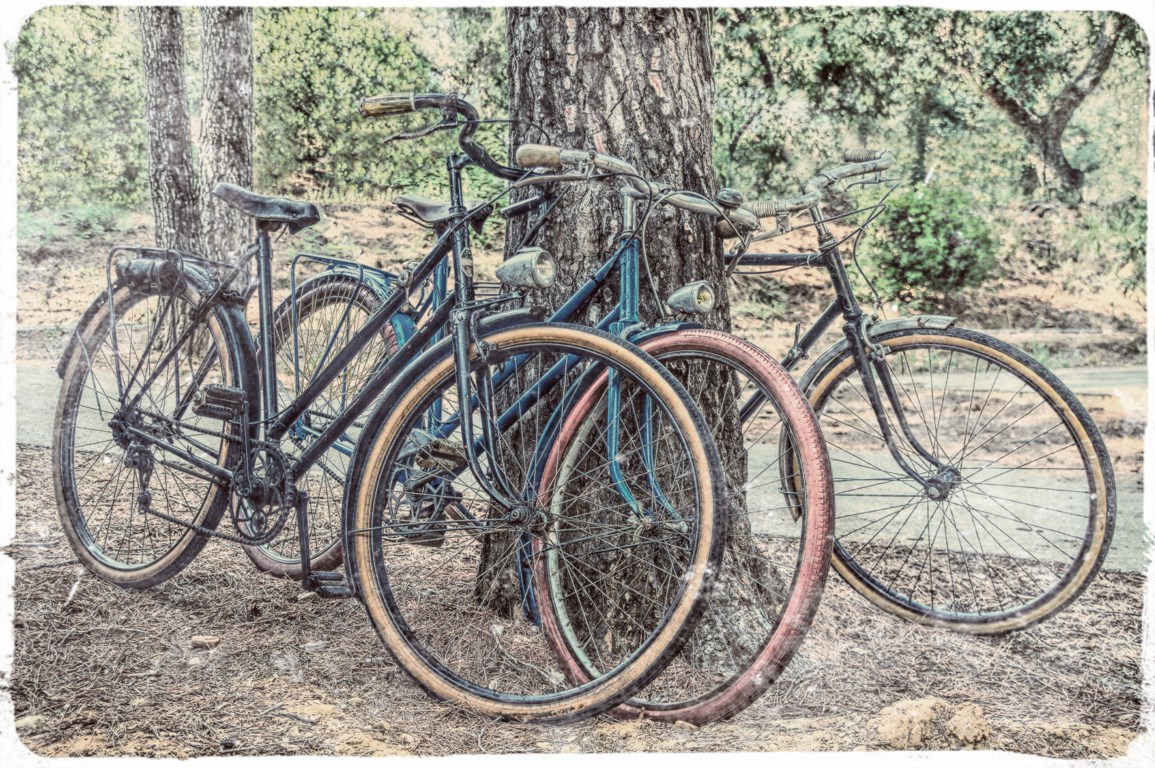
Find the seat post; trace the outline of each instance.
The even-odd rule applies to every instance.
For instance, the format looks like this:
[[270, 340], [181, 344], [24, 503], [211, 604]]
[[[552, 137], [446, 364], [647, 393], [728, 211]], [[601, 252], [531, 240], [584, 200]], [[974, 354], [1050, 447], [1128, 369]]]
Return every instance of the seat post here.
[[267, 438], [267, 430], [272, 418], [278, 412], [277, 395], [276, 367], [271, 336], [273, 329], [272, 252], [269, 231], [279, 223], [257, 220], [257, 236], [258, 250], [256, 255], [259, 305], [259, 364], [261, 372], [262, 414], [261, 438]]

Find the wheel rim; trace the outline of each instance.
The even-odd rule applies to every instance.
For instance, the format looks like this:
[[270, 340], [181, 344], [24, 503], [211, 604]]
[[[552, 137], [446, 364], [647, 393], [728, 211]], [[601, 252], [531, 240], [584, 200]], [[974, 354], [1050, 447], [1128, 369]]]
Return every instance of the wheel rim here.
[[[606, 708], [632, 692], [661, 667], [672, 644], [689, 626], [703, 581], [700, 573], [681, 586], [641, 643], [620, 643], [615, 650], [597, 649], [593, 655], [609, 659], [606, 677], [586, 684], [571, 685], [536, 628], [522, 615], [512, 568], [485, 570], [478, 580], [479, 563], [515, 563], [526, 551], [519, 546], [523, 536], [542, 529], [541, 504], [529, 524], [510, 524], [477, 537], [464, 530], [461, 513], [429, 528], [411, 527], [411, 535], [440, 537], [441, 541], [417, 553], [418, 547], [394, 546], [403, 528], [383, 525], [390, 501], [398, 498], [399, 477], [391, 468], [405, 451], [399, 440], [387, 455], [367, 452], [365, 485], [374, 491], [359, 491], [358, 497], [372, 500], [375, 522], [364, 535], [352, 536], [358, 579], [368, 594], [366, 605], [384, 640], [419, 681], [439, 697], [461, 700], [474, 708], [510, 716], [566, 720]], [[443, 607], [452, 605], [456, 631], [447, 632], [430, 617], [419, 615], [418, 597], [429, 602], [431, 593], [451, 596], [438, 599]], [[429, 376], [448, 412], [456, 410], [451, 361], [445, 361]], [[410, 426], [437, 398], [405, 399], [404, 413], [393, 413], [381, 429], [393, 431], [396, 424]], [[525, 368], [523, 383], [575, 348], [557, 342]], [[504, 463], [519, 487], [530, 487], [532, 458], [513, 451]], [[488, 519], [488, 501], [457, 477], [453, 488], [480, 520]], [[522, 424], [531, 423], [533, 434], [546, 434], [550, 415], [563, 406], [551, 402], [527, 414]], [[494, 620], [494, 609], [480, 610], [479, 594], [487, 600], [495, 596], [506, 599], [504, 618]], [[515, 346], [490, 351], [490, 366], [523, 352]], [[694, 537], [694, 561], [704, 558], [702, 547], [713, 551], [713, 539]], [[501, 663], [484, 672], [476, 666], [479, 658], [500, 658]], [[372, 575], [364, 574], [360, 565], [371, 561], [381, 564]], [[583, 605], [586, 618], [599, 611], [589, 599]], [[696, 495], [709, 492], [699, 485], [700, 468], [692, 484]], [[577, 347], [587, 359], [601, 353]], [[541, 539], [537, 537], [534, 558], [541, 558]], [[385, 613], [375, 612], [378, 599]], [[534, 341], [535, 352], [545, 345]], [[440, 586], [429, 586], [435, 576]], [[449, 646], [446, 637], [458, 638]]]
[[[740, 432], [744, 450], [727, 452], [722, 439], [723, 465], [729, 488], [730, 509], [725, 556], [702, 619], [682, 653], [646, 689], [643, 696], [614, 711], [622, 717], [634, 718], [643, 713], [656, 719], [704, 722], [733, 713], [754, 699], [777, 677], [801, 642], [817, 604], [828, 568], [830, 552], [829, 473], [810, 477], [796, 467], [793, 488], [778, 496], [783, 451], [779, 447], [784, 425], [766, 373], [752, 374], [753, 368], [735, 362], [734, 338], [702, 331], [703, 339], [690, 334], [672, 334], [645, 345], [686, 387], [694, 402], [716, 404], [705, 411], [712, 435]], [[792, 511], [797, 503], [787, 496], [814, 493], [807, 511], [822, 509], [816, 530], [806, 530], [804, 518], [796, 523]], [[582, 678], [596, 671], [597, 665], [567, 644], [574, 657], [572, 675]], [[558, 460], [557, 483], [564, 486], [572, 458]], [[804, 398], [783, 373], [793, 392], [795, 406], [809, 413]], [[742, 405], [748, 406], [745, 422], [738, 424]], [[582, 416], [580, 431], [589, 432], [588, 420]], [[807, 563], [804, 569], [802, 541], [806, 542]]]
[[[223, 500], [220, 485], [179, 457], [133, 438], [122, 425], [131, 425], [214, 464], [224, 463], [229, 448], [228, 423], [196, 415], [187, 403], [193, 382], [233, 385], [232, 374], [222, 353], [228, 348], [216, 323], [201, 322], [134, 407], [122, 408], [117, 395], [118, 388], [109, 319], [106, 313], [77, 351], [72, 368], [71, 391], [63, 393], [74, 405], [63, 414], [60, 433], [61, 488], [77, 542], [96, 564], [114, 574], [153, 571], [176, 558], [197, 534], [186, 525], [164, 519], [161, 514], [197, 526], [215, 522]], [[192, 304], [185, 298], [140, 294], [121, 287], [113, 295], [116, 323], [115, 335], [122, 376], [130, 385], [126, 402], [131, 402], [188, 326]], [[159, 514], [146, 513], [140, 502], [142, 489], [150, 495], [149, 508]], [[185, 403], [178, 420], [171, 418], [181, 403]]]

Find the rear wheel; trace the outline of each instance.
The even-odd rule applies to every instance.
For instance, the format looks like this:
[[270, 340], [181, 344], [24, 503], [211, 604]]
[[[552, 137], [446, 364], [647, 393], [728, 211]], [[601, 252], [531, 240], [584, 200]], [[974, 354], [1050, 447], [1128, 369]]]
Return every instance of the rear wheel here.
[[220, 309], [198, 312], [199, 292], [186, 281], [171, 294], [145, 293], [125, 285], [112, 288], [111, 296], [76, 333], [76, 344], [63, 376], [53, 441], [54, 481], [62, 527], [80, 561], [99, 577], [125, 588], [146, 588], [170, 578], [186, 566], [204, 546], [223, 514], [228, 495], [219, 482], [193, 460], [228, 467], [235, 453], [235, 424], [195, 414], [192, 397], [207, 385], [239, 386], [240, 376], [227, 318]]
[[[295, 306], [291, 296], [275, 310], [272, 336], [276, 359], [280, 406], [290, 403], [335, 356], [381, 304], [375, 292], [354, 276], [337, 273], [326, 273], [301, 283], [297, 290]], [[348, 467], [363, 421], [358, 421], [298, 480], [297, 487], [308, 494], [310, 560], [311, 570], [333, 570], [342, 563], [342, 548], [340, 534], [342, 497]], [[397, 347], [392, 327], [387, 325], [350, 363], [290, 429], [280, 446], [289, 458], [301, 454], [360, 391], [378, 365], [393, 354]], [[256, 567], [276, 576], [299, 578], [303, 575], [296, 514], [290, 514], [278, 535], [265, 545], [244, 547]]]
[[[358, 592], [377, 631], [403, 668], [431, 694], [487, 716], [561, 722], [603, 711], [635, 692], [668, 664], [698, 620], [711, 575], [720, 564], [723, 491], [716, 451], [698, 415], [669, 374], [607, 334], [558, 324], [521, 326], [485, 335], [485, 361], [472, 359], [474, 377], [503, 379], [501, 411], [518, 402], [516, 423], [507, 423], [478, 407], [471, 415], [479, 436], [485, 420], [494, 418], [501, 433], [494, 450], [484, 453], [481, 471], [495, 483], [506, 477], [521, 502], [512, 512], [496, 506], [468, 466], [458, 428], [459, 397], [452, 355], [445, 345], [414, 362], [369, 421], [352, 470], [350, 564]], [[617, 380], [621, 406], [616, 446], [587, 444], [589, 461], [581, 467], [583, 494], [560, 501], [536, 483], [537, 468], [589, 376], [608, 369]], [[528, 588], [521, 575], [549, 557], [549, 599], [565, 607], [564, 631], [579, 651], [599, 660], [599, 676], [577, 684], [570, 683], [535, 624], [525, 617]], [[659, 505], [650, 495], [643, 454], [655, 448], [678, 480], [665, 487], [667, 503]], [[535, 391], [546, 374], [557, 381], [532, 403], [516, 395]], [[609, 428], [604, 417], [593, 434], [604, 436]]]
[[934, 486], [928, 491], [907, 475], [888, 452], [852, 357], [846, 351], [807, 373], [803, 381], [826, 435], [834, 471], [837, 519], [834, 564], [849, 584], [881, 608], [908, 619], [988, 635], [1023, 628], [1050, 617], [1074, 600], [1097, 573], [1109, 546], [1115, 515], [1115, 489], [1111, 464], [1099, 432], [1078, 399], [1052, 373], [1021, 351], [978, 332], [958, 329], [922, 329], [877, 334], [873, 339], [882, 348], [904, 415], [919, 443], [938, 460], [938, 467], [919, 454], [901, 434], [888, 406], [901, 453]]

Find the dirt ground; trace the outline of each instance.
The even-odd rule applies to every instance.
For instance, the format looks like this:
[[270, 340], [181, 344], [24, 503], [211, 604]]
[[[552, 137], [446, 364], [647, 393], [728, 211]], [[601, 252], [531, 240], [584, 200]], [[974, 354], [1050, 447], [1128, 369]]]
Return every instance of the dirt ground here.
[[[756, 704], [730, 721], [697, 728], [601, 717], [578, 725], [552, 727], [488, 722], [433, 701], [402, 674], [381, 646], [357, 602], [302, 599], [298, 585], [260, 575], [234, 545], [214, 540], [189, 568], [172, 581], [142, 593], [126, 593], [97, 580], [78, 566], [57, 522], [48, 449], [22, 445], [18, 450], [16, 537], [4, 552], [15, 561], [13, 671], [5, 684], [14, 706], [16, 734], [31, 751], [44, 756], [131, 755], [184, 758], [213, 755], [444, 755], [505, 753], [921, 750], [950, 749], [999, 750], [1064, 758], [1110, 758], [1125, 754], [1143, 729], [1143, 575], [1106, 570], [1069, 610], [1037, 627], [1002, 638], [973, 638], [911, 625], [874, 609], [833, 576], [806, 642], [783, 676]], [[1017, 342], [1074, 365], [1134, 365], [1147, 319], [1142, 303], [1100, 287], [1072, 293], [1058, 278], [1028, 274], [1002, 293], [980, 294], [963, 308], [990, 327], [1028, 329]], [[111, 232], [80, 240], [63, 230], [20, 244], [17, 359], [44, 362], [56, 357], [72, 324], [100, 285]], [[406, 229], [373, 209], [337, 207], [309, 239], [309, 246], [376, 264], [378, 253], [390, 253], [386, 268], [417, 255]], [[776, 309], [749, 301], [758, 284], [747, 277], [738, 285], [735, 327], [778, 353], [790, 343], [793, 320], [815, 316], [825, 300], [820, 281], [810, 276]], [[1118, 473], [1141, 477], [1143, 427], [1103, 402], [1093, 413], [1105, 430]], [[144, 218], [127, 221], [115, 237], [134, 242], [151, 240]], [[194, 635], [220, 639], [212, 648], [194, 647]], [[492, 248], [481, 260], [483, 269], [500, 258]], [[1041, 319], [1024, 327], [1022, 311]]]
[[[296, 584], [260, 575], [235, 546], [215, 540], [181, 576], [143, 593], [125, 592], [95, 579], [77, 566], [56, 520], [47, 449], [20, 448], [19, 453], [17, 538], [8, 553], [16, 560], [15, 609], [16, 655], [11, 687], [19, 736], [32, 751], [45, 755], [137, 755], [187, 757], [224, 754], [448, 755], [477, 753], [722, 751], [900, 749], [992, 749], [1068, 758], [1112, 757], [1124, 754], [1141, 729], [1141, 575], [1104, 572], [1070, 610], [1035, 628], [1002, 638], [973, 638], [904, 623], [872, 608], [833, 577], [806, 642], [783, 676], [755, 705], [732, 720], [696, 729], [603, 717], [579, 725], [553, 727], [488, 722], [439, 704], [426, 696], [394, 666], [355, 601], [302, 600]], [[214, 649], [194, 648], [194, 635], [220, 638]]]

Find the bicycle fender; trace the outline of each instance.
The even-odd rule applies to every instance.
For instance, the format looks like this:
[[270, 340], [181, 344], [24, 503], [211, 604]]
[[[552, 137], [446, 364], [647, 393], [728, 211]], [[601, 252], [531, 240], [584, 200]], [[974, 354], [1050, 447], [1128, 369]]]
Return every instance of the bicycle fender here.
[[108, 299], [108, 291], [102, 291], [84, 312], [71, 333], [68, 341], [60, 359], [55, 368], [58, 377], [63, 380], [66, 369], [75, 351], [79, 336], [92, 321], [93, 317], [104, 307]]
[[691, 330], [704, 328], [701, 324], [687, 321], [679, 321], [664, 324], [656, 327], [645, 329], [629, 334], [628, 341], [639, 346], [650, 339], [685, 330]]
[[[944, 329], [952, 327], [957, 321], [956, 317], [936, 315], [917, 315], [883, 322], [870, 327], [870, 335], [874, 336], [896, 331], [921, 329], [925, 328]], [[799, 383], [801, 390], [807, 392], [815, 377], [835, 359], [848, 349], [849, 343], [846, 339], [842, 339], [825, 350], [806, 370]]]

